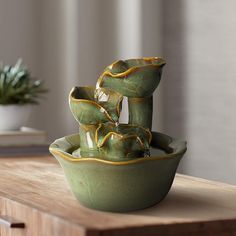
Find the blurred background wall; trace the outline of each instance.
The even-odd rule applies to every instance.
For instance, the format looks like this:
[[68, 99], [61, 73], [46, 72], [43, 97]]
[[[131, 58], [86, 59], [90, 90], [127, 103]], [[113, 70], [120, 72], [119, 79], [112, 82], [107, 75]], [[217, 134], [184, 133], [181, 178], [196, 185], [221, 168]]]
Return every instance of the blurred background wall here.
[[[153, 129], [188, 140], [188, 152], [181, 164], [179, 171], [183, 173], [236, 184], [236, 161], [235, 157], [236, 147], [236, 113], [234, 106], [236, 99], [236, 69], [234, 65], [236, 56], [236, 17], [234, 11], [236, 7], [236, 1], [228, 0], [226, 5], [222, 0], [180, 0], [176, 1], [164, 0], [45, 0], [38, 1], [34, 0], [0, 0], [0, 59], [6, 63], [14, 63], [20, 56], [35, 76], [44, 80], [50, 91], [46, 99], [41, 102], [40, 106], [36, 106], [29, 125], [42, 129], [47, 130], [51, 140], [77, 131], [78, 127], [69, 110], [67, 98], [70, 90], [74, 85], [94, 85], [99, 75], [105, 67], [116, 59], [149, 56], [163, 56], [167, 61], [161, 83], [154, 96], [154, 121]], [[127, 120], [127, 107], [125, 107], [122, 119]]]

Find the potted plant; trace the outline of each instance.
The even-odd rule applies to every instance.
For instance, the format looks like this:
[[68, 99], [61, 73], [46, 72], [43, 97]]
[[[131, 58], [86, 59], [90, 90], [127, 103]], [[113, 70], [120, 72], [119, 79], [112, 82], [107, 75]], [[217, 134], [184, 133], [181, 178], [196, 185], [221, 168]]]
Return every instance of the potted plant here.
[[19, 59], [15, 66], [7, 65], [0, 65], [0, 128], [1, 131], [6, 130], [16, 130], [25, 125], [29, 117], [31, 110], [32, 104], [38, 104], [39, 99], [41, 94], [47, 91], [43, 86], [42, 80], [34, 80], [31, 76], [30, 72], [26, 68], [26, 67], [21, 65], [22, 61], [23, 60]]

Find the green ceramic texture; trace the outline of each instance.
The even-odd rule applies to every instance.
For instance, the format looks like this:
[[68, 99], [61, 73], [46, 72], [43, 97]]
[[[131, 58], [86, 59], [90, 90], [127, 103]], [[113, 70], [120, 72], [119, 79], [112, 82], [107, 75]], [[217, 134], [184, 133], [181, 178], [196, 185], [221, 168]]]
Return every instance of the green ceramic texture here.
[[[142, 126], [150, 129], [151, 131], [152, 125], [152, 118], [153, 106], [152, 95], [159, 83], [161, 78], [162, 70], [165, 64], [165, 60], [161, 58], [157, 57], [151, 58], [134, 59], [124, 60], [119, 60], [113, 63], [107, 67], [99, 78], [97, 84], [97, 88], [108, 87], [120, 93], [124, 96], [128, 96], [129, 112], [129, 124], [134, 124]], [[142, 99], [142, 103], [140, 102]]]
[[124, 160], [130, 160], [128, 159], [143, 157], [149, 153], [150, 144], [152, 136], [150, 131], [139, 126], [134, 125], [122, 124], [116, 126], [114, 123], [108, 122], [107, 123], [96, 125], [80, 125], [79, 131], [80, 139], [80, 148], [72, 153], [73, 156], [89, 157], [93, 157], [102, 158], [106, 160], [121, 161], [124, 157]]
[[100, 94], [102, 93], [104, 98], [106, 95], [107, 101], [105, 102], [100, 98], [101, 102], [95, 98], [95, 87], [74, 87], [71, 92], [69, 96], [69, 104], [73, 115], [77, 121], [81, 124], [95, 124], [102, 123], [110, 121], [116, 122], [118, 120], [121, 107], [120, 103], [121, 104], [123, 97], [118, 93], [109, 89], [104, 89], [106, 88], [101, 89]]
[[121, 124], [117, 126], [113, 123], [107, 123], [103, 124], [100, 124], [96, 131], [96, 141], [100, 151], [102, 155], [106, 157], [106, 159], [112, 159], [116, 160], [122, 158], [136, 158], [145, 156], [145, 153], [148, 153], [150, 147], [150, 143], [152, 135], [150, 131], [139, 126], [125, 124]]
[[154, 91], [157, 87], [161, 79], [162, 69], [165, 64], [164, 60], [160, 58], [153, 58], [151, 59], [133, 59], [121, 61], [121, 60], [114, 63], [107, 67], [103, 73], [100, 77], [97, 84], [98, 87], [108, 87], [120, 93], [124, 96], [131, 97], [147, 97], [152, 95]]
[[153, 103], [153, 96], [149, 96], [151, 97], [139, 98], [128, 98], [129, 116], [129, 124], [135, 125], [139, 125], [146, 128], [152, 129], [152, 123]]
[[167, 194], [172, 184], [178, 164], [186, 149], [186, 143], [172, 138], [168, 136], [158, 133], [153, 133], [153, 137], [152, 144], [154, 148], [158, 148], [164, 150], [166, 155], [152, 157], [140, 158], [123, 162], [106, 161], [99, 158], [76, 158], [71, 155], [71, 152], [80, 146], [79, 139], [79, 134], [69, 136], [56, 140], [50, 147], [50, 151], [60, 163], [65, 173], [69, 185], [72, 191], [81, 204], [91, 208], [105, 211], [120, 212], [126, 212], [145, 208], [153, 205], [161, 201]]
[[135, 124], [130, 125], [120, 124], [117, 126], [115, 122], [118, 121], [120, 113], [123, 96], [120, 94], [112, 90], [107, 88], [81, 87], [74, 87], [69, 96], [69, 100], [70, 108], [75, 118], [80, 124], [80, 138], [81, 142], [80, 146], [80, 150], [75, 150], [73, 153], [74, 156], [82, 156], [91, 157], [95, 156], [113, 160], [125, 158], [138, 158], [147, 155], [149, 151], [149, 146], [151, 139], [150, 131], [148, 131], [142, 127]]
[[[99, 78], [95, 87], [74, 87], [69, 96], [69, 104], [74, 117], [80, 125], [78, 134], [71, 135], [57, 140], [50, 146], [50, 151], [60, 163], [65, 173], [69, 186], [76, 197], [84, 206], [105, 211], [124, 212], [146, 208], [160, 202], [166, 195], [171, 187], [179, 162], [186, 150], [186, 143], [163, 134], [151, 131], [152, 126], [153, 94], [160, 81], [163, 67], [166, 63], [161, 57], [146, 58], [117, 61], [108, 66]], [[129, 114], [129, 124], [120, 124], [119, 119], [123, 97], [128, 96]]]
[[[97, 156], [99, 152], [98, 149], [97, 144], [95, 140], [95, 134], [98, 127], [98, 125], [84, 125], [80, 124], [79, 128], [80, 140], [80, 152], [85, 153], [86, 157], [88, 154], [89, 153], [91, 153], [92, 157], [94, 154]], [[77, 155], [76, 153], [73, 154]]]
[[122, 104], [123, 96], [119, 93], [115, 91], [108, 88], [99, 88], [94, 90], [95, 101], [97, 101], [104, 109], [108, 111], [114, 122], [117, 122], [119, 118], [120, 113], [122, 106]]

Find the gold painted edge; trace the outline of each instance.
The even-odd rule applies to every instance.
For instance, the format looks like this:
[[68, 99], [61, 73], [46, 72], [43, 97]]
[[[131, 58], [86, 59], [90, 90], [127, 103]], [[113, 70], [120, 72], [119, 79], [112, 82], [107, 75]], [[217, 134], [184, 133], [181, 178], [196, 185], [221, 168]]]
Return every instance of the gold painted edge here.
[[68, 161], [75, 162], [98, 162], [106, 164], [115, 165], [126, 165], [138, 163], [142, 163], [142, 162], [158, 160], [169, 159], [177, 158], [179, 155], [183, 155], [186, 152], [187, 148], [186, 148], [181, 151], [177, 153], [169, 154], [164, 155], [166, 156], [152, 157], [142, 157], [136, 158], [133, 160], [117, 162], [110, 161], [96, 158], [84, 158], [86, 157], [80, 158], [73, 158], [68, 155], [72, 155], [64, 152], [64, 151], [55, 150], [54, 148], [49, 148], [49, 150], [53, 155], [57, 155]]
[[[116, 93], [119, 98], [117, 101], [116, 107], [116, 111], [118, 115], [119, 117], [120, 115], [121, 110], [120, 112], [121, 105], [124, 97], [121, 93], [120, 93], [113, 89], [106, 87], [107, 88], [103, 87], [99, 87], [98, 89], [110, 90], [111, 92]], [[98, 88], [90, 86], [90, 88], [94, 88], [94, 91]], [[85, 87], [87, 86], [82, 86]]]
[[[56, 140], [50, 145], [49, 150], [53, 155], [57, 155], [64, 159], [68, 161], [75, 162], [98, 162], [106, 164], [115, 165], [126, 165], [138, 163], [142, 163], [142, 162], [158, 160], [169, 159], [177, 158], [179, 155], [183, 155], [187, 150], [186, 143], [185, 141], [179, 141], [179, 142], [184, 144], [184, 145], [183, 149], [179, 150], [178, 152], [167, 154], [161, 156], [155, 157], [142, 157], [136, 158], [133, 160], [132, 160], [117, 162], [102, 159], [94, 158], [85, 158], [87, 157], [79, 158], [75, 158], [70, 154], [66, 153], [65, 151], [59, 150], [59, 147], [57, 143], [57, 140]], [[170, 137], [172, 141], [172, 142], [169, 143], [169, 145], [177, 139], [175, 139]], [[52, 147], [52, 145], [58, 146], [56, 148]], [[161, 132], [160, 135], [163, 135]]]
[[[141, 139], [140, 139], [138, 135], [132, 134], [134, 135], [128, 135], [126, 136], [113, 131], [107, 133], [103, 139], [102, 143], [98, 146], [101, 147], [102, 147], [107, 140], [113, 135], [120, 137], [122, 140], [130, 138], [134, 138], [139, 141], [142, 148], [145, 148], [145, 146]], [[124, 124], [122, 124], [122, 125], [130, 127], [136, 127], [140, 128], [145, 131], [148, 135], [148, 141], [150, 145], [152, 138], [152, 134], [150, 130], [138, 125]], [[98, 145], [98, 131], [102, 126], [104, 124], [99, 124], [95, 132], [95, 141]], [[113, 123], [112, 124], [113, 126]]]
[[[163, 58], [159, 57], [144, 57], [142, 58], [137, 58], [146, 61], [152, 61], [160, 59], [161, 60], [160, 64], [154, 65], [156, 64], [151, 64], [135, 66], [132, 67], [123, 72], [114, 74], [112, 72], [108, 71], [104, 71], [100, 77], [99, 78], [97, 82], [97, 83], [100, 88], [103, 83], [104, 77], [107, 75], [112, 77], [113, 78], [119, 78], [124, 77], [141, 68], [146, 67], [160, 67], [165, 65], [166, 63], [166, 62]], [[108, 66], [112, 66], [120, 60], [117, 60], [110, 65]], [[127, 59], [130, 60], [134, 60], [132, 59]]]
[[141, 147], [142, 147], [144, 150], [145, 146], [141, 140], [137, 135], [126, 135], [128, 136], [121, 135], [115, 132], [108, 132], [110, 133], [106, 134], [102, 141], [102, 142], [99, 146], [97, 142], [98, 141], [97, 139], [97, 135], [95, 136], [95, 140], [99, 148], [105, 145], [106, 141], [107, 143], [109, 139], [112, 135], [119, 137], [121, 139], [119, 140], [124, 140], [129, 139], [138, 140], [138, 143], [139, 141]]
[[85, 103], [89, 103], [93, 105], [98, 107], [98, 109], [103, 109], [105, 115], [111, 122], [115, 122], [114, 121], [105, 108], [99, 104], [94, 101], [85, 99], [77, 99], [72, 96], [72, 94], [76, 88], [79, 88], [77, 87], [73, 87], [70, 92], [69, 95], [69, 103], [71, 102], [78, 103], [82, 102]]

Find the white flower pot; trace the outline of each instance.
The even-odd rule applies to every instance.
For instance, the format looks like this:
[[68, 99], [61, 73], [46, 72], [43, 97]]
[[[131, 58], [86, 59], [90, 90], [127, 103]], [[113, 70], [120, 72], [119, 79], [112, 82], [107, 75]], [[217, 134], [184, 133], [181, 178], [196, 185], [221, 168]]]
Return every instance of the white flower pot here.
[[21, 128], [19, 127], [25, 126], [29, 118], [31, 110], [31, 105], [0, 105], [0, 131], [13, 130], [17, 130]]

